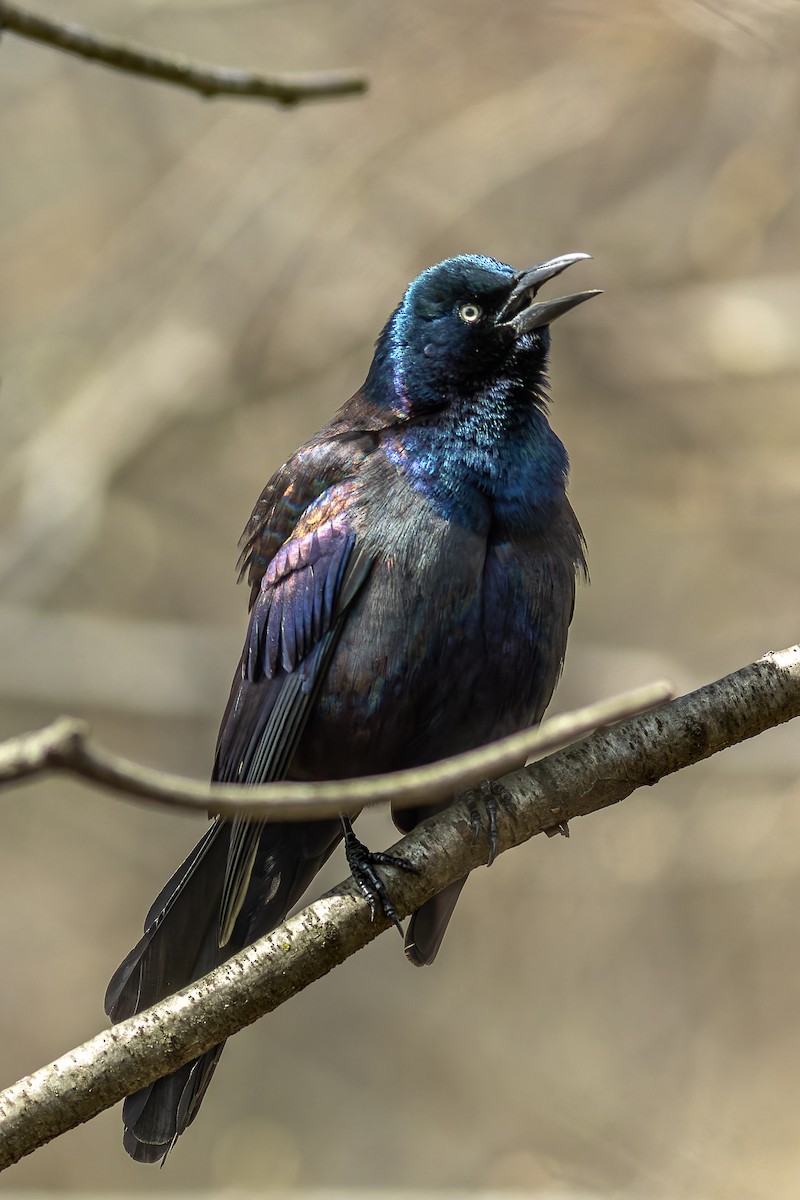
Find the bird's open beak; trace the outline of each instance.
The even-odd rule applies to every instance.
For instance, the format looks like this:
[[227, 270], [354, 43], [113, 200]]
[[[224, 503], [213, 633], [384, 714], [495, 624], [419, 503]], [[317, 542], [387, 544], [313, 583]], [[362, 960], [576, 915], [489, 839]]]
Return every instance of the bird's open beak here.
[[592, 258], [589, 254], [578, 252], [559, 256], [520, 272], [515, 277], [512, 290], [506, 303], [497, 318], [497, 323], [511, 326], [517, 337], [550, 324], [555, 319], [576, 306], [593, 297], [602, 294], [600, 290], [590, 290], [547, 301], [535, 300], [539, 289], [544, 283], [558, 275], [574, 263]]

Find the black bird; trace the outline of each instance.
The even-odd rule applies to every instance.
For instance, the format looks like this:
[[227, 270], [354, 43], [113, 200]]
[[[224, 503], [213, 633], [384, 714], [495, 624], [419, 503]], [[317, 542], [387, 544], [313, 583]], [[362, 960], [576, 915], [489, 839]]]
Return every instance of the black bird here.
[[[383, 330], [364, 386], [269, 479], [245, 531], [240, 565], [251, 586], [249, 627], [219, 734], [213, 780], [251, 785], [283, 778], [328, 779], [401, 769], [464, 751], [540, 721], [561, 671], [578, 575], [585, 571], [582, 533], [566, 495], [568, 454], [548, 423], [546, 373], [551, 321], [597, 293], [584, 292], [549, 301], [536, 298], [541, 285], [588, 255], [564, 255], [520, 272], [484, 256], [459, 256], [427, 269], [411, 284]], [[194, 980], [282, 922], [343, 836], [351, 868], [371, 901], [380, 896], [387, 915], [397, 918], [374, 867], [387, 857], [366, 852], [346, 820], [273, 823], [217, 819], [153, 903], [142, 939], [114, 974], [106, 996], [106, 1012], [121, 1021]], [[193, 1120], [222, 1050], [220, 1046], [125, 1100], [124, 1147], [137, 1161], [158, 1162]], [[423, 906], [411, 919], [405, 941], [408, 958], [418, 966], [434, 961], [463, 879]], [[437, 808], [397, 811], [395, 823], [406, 832]]]

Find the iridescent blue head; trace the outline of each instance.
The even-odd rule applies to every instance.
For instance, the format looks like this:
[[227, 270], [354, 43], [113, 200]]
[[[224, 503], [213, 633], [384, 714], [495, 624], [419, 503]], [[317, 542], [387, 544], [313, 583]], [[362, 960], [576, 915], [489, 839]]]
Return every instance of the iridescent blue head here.
[[375, 383], [385, 395], [390, 379], [395, 398], [392, 406], [399, 417], [409, 418], [445, 407], [452, 399], [505, 380], [536, 394], [541, 394], [549, 345], [549, 325], [554, 319], [599, 292], [587, 291], [548, 301], [537, 300], [538, 288], [574, 263], [591, 257], [586, 254], [573, 252], [520, 271], [485, 256], [465, 255], [448, 259], [426, 270], [408, 287], [403, 300], [382, 333], [367, 388]]

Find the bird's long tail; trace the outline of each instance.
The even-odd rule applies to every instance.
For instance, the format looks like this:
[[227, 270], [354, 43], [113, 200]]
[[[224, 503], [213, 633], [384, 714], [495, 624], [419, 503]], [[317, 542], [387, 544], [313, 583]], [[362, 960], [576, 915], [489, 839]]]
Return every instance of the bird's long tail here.
[[[255, 857], [250, 886], [228, 943], [220, 948], [219, 919], [231, 834], [231, 822], [215, 821], [157, 898], [147, 916], [144, 935], [113, 975], [106, 992], [105, 1010], [114, 1023], [128, 1018], [206, 974], [237, 951], [275, 928], [293, 907], [342, 836], [339, 821], [274, 824], [265, 828]], [[135, 1161], [153, 1163], [164, 1159], [176, 1139], [195, 1118], [224, 1046], [219, 1045], [167, 1076], [156, 1080], [125, 1100], [123, 1108], [124, 1147]]]

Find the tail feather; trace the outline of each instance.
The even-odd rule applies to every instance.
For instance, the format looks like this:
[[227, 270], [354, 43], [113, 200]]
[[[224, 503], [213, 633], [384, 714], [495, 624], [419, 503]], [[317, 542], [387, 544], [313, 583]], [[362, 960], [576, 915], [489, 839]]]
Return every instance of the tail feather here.
[[[246, 896], [227, 947], [218, 947], [219, 915], [231, 825], [217, 820], [174, 875], [150, 911], [144, 936], [111, 978], [106, 997], [106, 1013], [115, 1021], [124, 1020], [205, 974], [240, 949], [277, 926], [295, 904], [341, 838], [339, 821], [288, 823], [263, 827]], [[147, 1163], [163, 1162], [175, 1140], [194, 1119], [223, 1049], [224, 1042], [170, 1074], [151, 1083], [126, 1099], [123, 1106], [124, 1148], [137, 1161]]]
[[123, 1106], [123, 1146], [135, 1161], [146, 1163], [163, 1162], [175, 1141], [185, 1130], [195, 1117], [224, 1047], [223, 1043], [168, 1076], [158, 1080], [126, 1099]]
[[407, 959], [415, 966], [431, 965], [435, 959], [461, 891], [466, 881], [465, 877], [449, 885], [419, 908], [411, 917], [405, 936], [405, 951]]
[[210, 970], [215, 964], [209, 956], [207, 930], [218, 911], [227, 852], [230, 826], [217, 819], [212, 825], [162, 891], [147, 916], [144, 935], [119, 966], [109, 982], [104, 1003], [106, 1013], [115, 1023], [126, 1019]]

